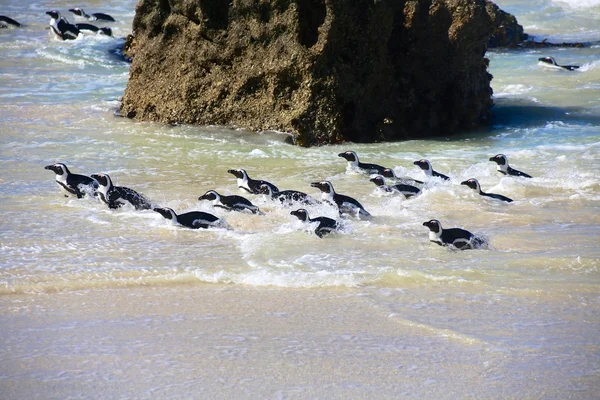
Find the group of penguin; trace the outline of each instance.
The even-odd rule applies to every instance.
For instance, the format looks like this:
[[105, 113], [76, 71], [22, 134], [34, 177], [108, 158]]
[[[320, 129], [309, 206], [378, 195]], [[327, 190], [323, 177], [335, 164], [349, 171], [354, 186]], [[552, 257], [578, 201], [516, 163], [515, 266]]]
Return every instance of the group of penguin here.
[[[117, 209], [128, 203], [137, 210], [153, 210], [174, 224], [193, 229], [216, 227], [229, 228], [229, 224], [212, 214], [201, 211], [194, 211], [178, 214], [171, 208], [156, 206], [143, 195], [130, 188], [114, 185], [109, 175], [98, 173], [89, 176], [71, 173], [64, 163], [55, 163], [44, 168], [55, 173], [55, 181], [67, 194], [81, 198], [87, 195], [96, 196], [111, 209]], [[342, 225], [335, 219], [323, 216], [311, 218], [306, 208], [297, 207], [315, 205], [325, 203], [337, 208], [340, 217], [353, 216], [359, 219], [372, 217], [370, 213], [353, 197], [337, 193], [330, 181], [312, 182], [311, 186], [320, 190], [322, 196], [320, 201], [305, 193], [294, 190], [281, 190], [271, 182], [250, 178], [244, 169], [231, 169], [227, 171], [237, 179], [237, 186], [248, 193], [258, 195], [262, 194], [283, 205], [296, 208], [291, 214], [309, 225], [315, 234], [321, 238], [331, 232], [341, 229]], [[392, 194], [400, 194], [407, 198], [419, 195], [425, 182], [406, 177], [398, 177], [391, 168], [386, 168], [376, 164], [362, 163], [355, 152], [347, 151], [337, 155], [346, 160], [350, 169], [369, 175], [370, 179], [379, 189]], [[438, 220], [434, 219], [423, 223], [429, 230], [429, 240], [443, 246], [451, 246], [461, 250], [481, 247], [484, 243], [483, 239], [463, 229], [458, 228], [444, 229]], [[212, 202], [213, 207], [256, 214], [264, 214], [251, 201], [241, 195], [223, 195], [214, 190], [209, 190], [197, 200]], [[531, 178], [531, 176], [509, 166], [507, 157], [501, 153], [489, 159], [496, 163], [500, 173], [513, 176]], [[475, 178], [460, 183], [477, 191], [480, 195], [506, 202], [513, 202], [507, 196], [483, 192]], [[436, 177], [447, 181], [451, 178], [434, 170], [428, 160], [423, 159], [413, 162], [422, 169], [428, 177]], [[387, 185], [384, 178], [394, 179], [394, 184]]]
[[[56, 37], [62, 40], [72, 40], [76, 39], [87, 32], [112, 36], [112, 29], [106, 26], [101, 27], [88, 23], [70, 23], [66, 18], [62, 16], [58, 10], [52, 10], [45, 13], [51, 17], [49, 24], [50, 28]], [[96, 13], [88, 14], [81, 8], [72, 8], [68, 10], [77, 17], [90, 21], [101, 21], [102, 23], [111, 22], [115, 22], [115, 19], [110, 15], [103, 13]], [[19, 27], [23, 25], [12, 18], [6, 16], [0, 15], [0, 27]]]

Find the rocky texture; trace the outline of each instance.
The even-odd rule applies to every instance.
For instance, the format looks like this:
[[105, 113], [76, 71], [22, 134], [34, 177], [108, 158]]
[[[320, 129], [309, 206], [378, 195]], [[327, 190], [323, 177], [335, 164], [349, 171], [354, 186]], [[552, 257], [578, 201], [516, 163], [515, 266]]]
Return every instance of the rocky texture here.
[[300, 146], [347, 141], [366, 142], [449, 135], [458, 131], [479, 126], [488, 120], [492, 104], [488, 60], [484, 58], [490, 36], [495, 29], [486, 0], [139, 0], [133, 25], [134, 39], [128, 42], [128, 55], [134, 55], [128, 84], [122, 102], [121, 113], [131, 118], [167, 122], [236, 126], [254, 130], [278, 130], [292, 133]]
[[524, 33], [523, 27], [518, 24], [516, 17], [500, 9], [497, 5], [490, 1], [488, 1], [486, 5], [486, 9], [494, 28], [493, 32], [489, 40], [489, 47], [499, 47], [516, 46], [528, 38], [528, 35]]

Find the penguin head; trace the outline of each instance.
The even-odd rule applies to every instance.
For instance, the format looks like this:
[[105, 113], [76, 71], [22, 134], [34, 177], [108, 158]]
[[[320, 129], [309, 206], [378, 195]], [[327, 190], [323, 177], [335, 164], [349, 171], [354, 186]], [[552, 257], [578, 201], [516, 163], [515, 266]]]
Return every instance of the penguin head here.
[[215, 191], [213, 190], [209, 190], [203, 195], [198, 198], [198, 200], [210, 200], [208, 201], [216, 200], [220, 199], [220, 195]]
[[56, 163], [54, 164], [45, 166], [44, 168], [52, 171], [57, 175], [68, 175], [69, 171], [65, 164], [61, 163]]
[[392, 169], [388, 168], [387, 168], [382, 171], [382, 173], [383, 177], [390, 178], [396, 178], [395, 172]]
[[97, 173], [99, 174], [93, 174], [89, 176], [94, 179], [98, 182], [98, 183], [100, 187], [109, 188], [113, 186], [110, 176], [106, 174]]
[[177, 217], [174, 211], [170, 208], [153, 208], [153, 211], [157, 212], [163, 216], [165, 218], [171, 220], [175, 220], [178, 218]]
[[338, 154], [338, 157], [342, 157], [348, 161], [349, 162], [358, 162], [358, 157], [356, 153], [352, 151], [347, 151]]
[[558, 65], [557, 64], [554, 58], [549, 56], [547, 57], [538, 58], [538, 62], [539, 61], [550, 64], [554, 65]]
[[442, 232], [442, 228], [441, 223], [437, 220], [433, 219], [423, 223], [422, 225], [428, 227], [430, 231], [434, 233], [439, 236]]
[[59, 11], [55, 10], [51, 10], [46, 12], [47, 15], [51, 16], [51, 18], [56, 19], [60, 19], [60, 15]]
[[383, 177], [379, 175], [370, 179], [370, 181], [374, 183], [374, 184], [378, 186], [382, 186], [385, 185], [385, 182]]
[[271, 186], [263, 183], [263, 184], [260, 185], [258, 189], [258, 194], [260, 194], [273, 195], [273, 191]]
[[243, 169], [229, 169], [227, 172], [234, 175], [236, 178], [241, 179], [247, 179], [248, 177], [246, 171]]
[[84, 10], [80, 8], [72, 8], [68, 10], [76, 15], [80, 16], [84, 16], [85, 14]]
[[103, 27], [99, 29], [98, 33], [100, 34], [104, 34], [104, 35], [112, 37], [113, 36], [112, 31], [113, 30], [109, 27]]
[[420, 159], [422, 160], [414, 161], [413, 164], [418, 166], [420, 168], [425, 171], [432, 171], [432, 168], [430, 163], [429, 160], [425, 159]]
[[503, 166], [508, 165], [508, 161], [506, 156], [503, 154], [498, 154], [493, 157], [490, 158], [489, 161], [492, 161], [497, 163], [498, 165]]
[[476, 179], [472, 178], [465, 181], [461, 182], [461, 185], [465, 185], [472, 189], [479, 191], [481, 190], [479, 182]]
[[311, 183], [311, 187], [315, 187], [325, 193], [334, 193], [334, 190], [332, 184], [328, 181], [323, 181], [319, 182], [315, 182]]
[[295, 216], [300, 220], [304, 222], [308, 221], [309, 219], [309, 215], [307, 210], [305, 209], [297, 209], [299, 210], [291, 211], [290, 214]]

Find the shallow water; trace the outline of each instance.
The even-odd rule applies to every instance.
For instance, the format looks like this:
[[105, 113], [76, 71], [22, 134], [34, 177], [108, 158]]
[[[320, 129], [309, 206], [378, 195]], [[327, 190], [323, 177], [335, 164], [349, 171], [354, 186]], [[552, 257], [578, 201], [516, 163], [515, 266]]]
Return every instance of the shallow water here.
[[[598, 385], [597, 377], [599, 312], [600, 156], [600, 45], [579, 49], [493, 50], [488, 53], [496, 102], [493, 127], [447, 139], [379, 144], [348, 144], [305, 149], [286, 144], [284, 134], [247, 132], [216, 127], [173, 126], [136, 122], [114, 116], [127, 81], [128, 65], [109, 53], [123, 40], [91, 35], [74, 42], [57, 42], [46, 29], [48, 9], [57, 8], [72, 20], [66, 2], [38, 2], [26, 4], [10, 0], [2, 12], [27, 25], [23, 29], [0, 29], [0, 120], [3, 128], [0, 138], [0, 214], [0, 295], [10, 303], [11, 295], [50, 296], [57, 292], [115, 289], [132, 290], [140, 286], [176, 288], [183, 284], [221, 283], [263, 288], [343, 289], [357, 296], [368, 295], [373, 307], [384, 310], [401, 325], [423, 328], [434, 337], [453, 337], [466, 344], [483, 342], [487, 351], [528, 354], [505, 375], [514, 380], [520, 367], [529, 371], [543, 385], [577, 398]], [[283, 189], [295, 189], [320, 197], [311, 182], [330, 179], [337, 191], [357, 198], [374, 217], [368, 221], [346, 218], [341, 232], [320, 240], [282, 207], [261, 196], [247, 195], [266, 215], [225, 212], [196, 199], [210, 188], [225, 194], [240, 194], [229, 168], [245, 168], [252, 178], [269, 180]], [[189, 230], [172, 226], [157, 213], [126, 208], [113, 212], [93, 198], [71, 199], [62, 196], [51, 172], [42, 167], [55, 162], [65, 162], [75, 174], [108, 173], [116, 184], [131, 187], [158, 203], [180, 212], [200, 210], [214, 213], [227, 221], [233, 229]], [[536, 0], [528, 3], [505, 0], [497, 3], [517, 16], [529, 34], [554, 41], [600, 41], [600, 2]], [[424, 157], [453, 181], [428, 180], [422, 195], [410, 200], [379, 193], [366, 176], [348, 171], [338, 152], [355, 150], [363, 160], [395, 168], [396, 174], [427, 180], [412, 162]], [[430, 243], [423, 221], [438, 218], [445, 227], [461, 227], [488, 238], [488, 248], [459, 252]], [[119, 38], [129, 33], [135, 2], [90, 2], [80, 5], [90, 12], [110, 10], [119, 21], [111, 26]], [[500, 152], [507, 155], [512, 166], [533, 175], [533, 179], [503, 177], [487, 159]], [[502, 194], [516, 200], [509, 204], [483, 198], [459, 182], [477, 177], [484, 191]], [[578, 71], [553, 70], [537, 63], [538, 57], [553, 55], [559, 63], [582, 65]], [[310, 216], [338, 217], [334, 209], [309, 206]], [[490, 391], [490, 397], [519, 397], [517, 392]], [[450, 362], [453, 355], [438, 361], [427, 352], [427, 363]], [[555, 374], [556, 363], [561, 364], [562, 380]]]

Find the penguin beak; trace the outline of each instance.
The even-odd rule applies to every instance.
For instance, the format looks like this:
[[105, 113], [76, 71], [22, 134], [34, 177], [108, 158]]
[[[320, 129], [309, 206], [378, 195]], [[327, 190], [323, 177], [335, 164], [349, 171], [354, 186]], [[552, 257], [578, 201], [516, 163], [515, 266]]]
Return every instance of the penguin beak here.
[[462, 183], [461, 181], [461, 185], [468, 185], [468, 181], [463, 181]]
[[413, 165], [419, 165], [420, 162], [419, 161], [415, 161], [414, 160]]
[[52, 170], [53, 169], [53, 165], [47, 165], [49, 166], [45, 166], [44, 169], [48, 170]]
[[311, 182], [311, 187], [321, 188], [321, 183], [319, 182], [313, 182], [312, 184]]
[[489, 161], [495, 161], [495, 157], [491, 157], [490, 159], [489, 157]]

